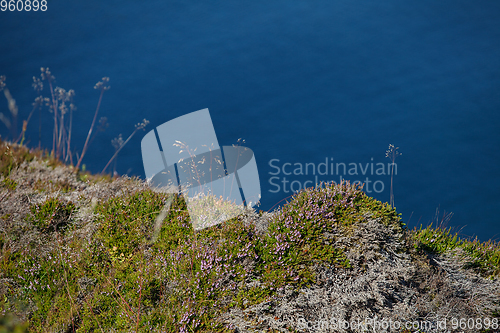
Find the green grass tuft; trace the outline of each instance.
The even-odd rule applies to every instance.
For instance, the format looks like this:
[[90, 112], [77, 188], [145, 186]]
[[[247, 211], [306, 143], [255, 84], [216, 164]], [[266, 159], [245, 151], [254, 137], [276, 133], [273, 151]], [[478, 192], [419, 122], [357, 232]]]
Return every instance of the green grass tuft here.
[[446, 229], [433, 227], [432, 224], [425, 228], [421, 227], [413, 230], [413, 237], [415, 241], [415, 248], [421, 250], [437, 254], [441, 254], [458, 249], [461, 249], [467, 256], [464, 268], [473, 269], [484, 276], [493, 277], [500, 275], [500, 247], [498, 243], [493, 241], [481, 242], [477, 239], [471, 240], [460, 238], [457, 233], [452, 233], [450, 228]]

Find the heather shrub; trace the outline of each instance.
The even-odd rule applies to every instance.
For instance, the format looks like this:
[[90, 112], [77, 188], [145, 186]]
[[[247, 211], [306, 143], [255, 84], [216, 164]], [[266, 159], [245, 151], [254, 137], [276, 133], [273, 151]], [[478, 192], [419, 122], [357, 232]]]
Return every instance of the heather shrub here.
[[391, 207], [367, 196], [361, 191], [361, 187], [344, 182], [338, 185], [330, 184], [314, 189], [310, 189], [297, 193], [292, 200], [276, 213], [269, 226], [268, 233], [259, 244], [261, 259], [258, 266], [259, 272], [272, 289], [281, 288], [286, 284], [293, 284], [297, 286], [302, 286], [312, 283], [316, 277], [313, 271], [313, 265], [333, 265], [338, 267], [349, 268], [350, 264], [344, 253], [344, 249], [333, 245], [335, 239], [346, 233], [358, 222], [362, 220], [363, 214], [370, 213], [373, 217], [381, 219], [382, 223], [393, 226], [401, 232], [403, 225], [397, 212]]
[[67, 226], [73, 213], [76, 209], [75, 205], [71, 202], [66, 203], [55, 197], [53, 197], [40, 204], [36, 204], [31, 207], [31, 215], [28, 219], [41, 231], [58, 231]]

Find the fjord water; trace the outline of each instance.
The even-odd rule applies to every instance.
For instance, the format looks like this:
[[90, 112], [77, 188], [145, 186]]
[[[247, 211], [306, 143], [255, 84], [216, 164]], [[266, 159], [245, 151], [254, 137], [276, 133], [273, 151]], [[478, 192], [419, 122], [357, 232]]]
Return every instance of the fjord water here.
[[[262, 204], [258, 209], [267, 210], [291, 194], [290, 185], [294, 181], [294, 189], [320, 181], [337, 181], [341, 178], [371, 182], [371, 196], [389, 202], [391, 178], [379, 163], [389, 163], [384, 153], [390, 143], [397, 145], [403, 154], [396, 159], [397, 173], [394, 178], [394, 194], [396, 206], [410, 226], [430, 223], [437, 209], [455, 214], [448, 224], [463, 235], [477, 235], [481, 239], [500, 238], [499, 202], [500, 118], [500, 2], [492, 0], [478, 2], [458, 0], [400, 2], [396, 1], [254, 1], [243, 3], [226, 1], [194, 2], [178, 1], [88, 1], [70, 2], [52, 0], [46, 12], [0, 12], [1, 35], [0, 74], [7, 75], [7, 84], [19, 107], [21, 120], [28, 116], [35, 94], [31, 87], [32, 76], [39, 75], [40, 67], [50, 67], [60, 87], [75, 90], [78, 110], [74, 116], [73, 146], [81, 151], [99, 97], [92, 86], [104, 76], [109, 76], [111, 88], [104, 96], [99, 116], [107, 116], [110, 126], [96, 137], [84, 161], [88, 169], [99, 173], [114, 151], [110, 140], [122, 133], [125, 139], [144, 117], [151, 121], [148, 130], [176, 117], [208, 107], [220, 145], [231, 145], [243, 137], [256, 156], [262, 190]], [[138, 133], [121, 152], [116, 165], [117, 173], [144, 176], [139, 142], [145, 133]], [[42, 116], [42, 146], [52, 146], [52, 115], [45, 109]], [[36, 112], [28, 127], [28, 145], [38, 146], [38, 116]], [[318, 175], [318, 164], [329, 162], [327, 175]], [[9, 131], [1, 124], [1, 137], [9, 136]], [[0, 112], [8, 113], [6, 102], [1, 102]]]

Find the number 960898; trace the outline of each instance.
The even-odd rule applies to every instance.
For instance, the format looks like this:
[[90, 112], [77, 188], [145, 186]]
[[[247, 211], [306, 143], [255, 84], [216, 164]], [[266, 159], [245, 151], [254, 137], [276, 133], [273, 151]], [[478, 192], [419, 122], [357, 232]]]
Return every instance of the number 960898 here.
[[48, 9], [47, 4], [47, 0], [0, 0], [0, 7], [1, 11], [45, 11]]

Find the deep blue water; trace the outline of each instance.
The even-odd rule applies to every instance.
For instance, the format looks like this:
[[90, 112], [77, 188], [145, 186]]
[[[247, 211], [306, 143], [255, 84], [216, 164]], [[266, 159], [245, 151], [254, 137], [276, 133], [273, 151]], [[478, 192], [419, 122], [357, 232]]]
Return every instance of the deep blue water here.
[[[243, 137], [256, 156], [262, 189], [262, 209], [266, 210], [289, 195], [283, 188], [283, 177], [297, 186], [314, 179], [313, 175], [270, 175], [287, 163], [322, 163], [326, 160], [345, 164], [388, 163], [384, 155], [389, 143], [400, 147], [394, 186], [396, 206], [410, 226], [429, 223], [437, 210], [455, 213], [449, 224], [464, 235], [500, 239], [499, 201], [500, 117], [500, 4], [497, 0], [473, 1], [456, 0], [384, 1], [253, 1], [245, 3], [230, 1], [191, 2], [183, 1], [71, 1], [51, 0], [46, 12], [0, 12], [0, 74], [7, 75], [7, 85], [19, 106], [21, 120], [29, 114], [35, 93], [31, 87], [32, 77], [40, 74], [40, 67], [50, 67], [59, 86], [77, 91], [73, 148], [81, 151], [99, 96], [92, 86], [104, 76], [109, 76], [111, 88], [104, 96], [99, 116], [107, 116], [110, 127], [95, 139], [84, 161], [88, 169], [99, 172], [113, 154], [112, 139], [122, 133], [125, 138], [132, 132], [134, 124], [146, 117], [150, 122], [149, 129], [189, 112], [209, 108], [220, 145], [230, 145]], [[139, 142], [144, 134], [139, 132], [121, 152], [117, 164], [118, 173], [144, 176]], [[389, 201], [390, 175], [372, 175], [370, 165], [365, 175], [340, 174], [346, 179], [377, 182], [379, 192], [369, 193], [381, 200]], [[52, 124], [51, 113], [44, 109], [42, 145], [51, 148]], [[38, 113], [28, 126], [29, 145], [38, 146]], [[339, 174], [318, 177], [322, 181], [339, 180]], [[1, 95], [0, 112], [9, 113], [5, 100]], [[1, 124], [0, 134], [5, 138], [10, 132]], [[297, 169], [285, 166], [285, 173]]]

